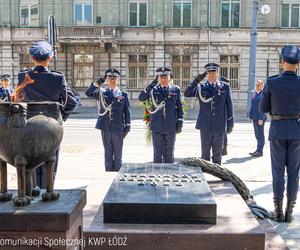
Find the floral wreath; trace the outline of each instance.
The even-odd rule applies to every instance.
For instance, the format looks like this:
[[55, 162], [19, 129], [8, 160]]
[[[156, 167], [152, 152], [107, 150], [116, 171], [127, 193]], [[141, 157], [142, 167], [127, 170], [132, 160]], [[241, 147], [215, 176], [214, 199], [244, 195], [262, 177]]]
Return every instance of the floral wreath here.
[[[151, 99], [149, 99], [147, 100], [142, 102], [142, 104], [144, 112], [143, 120], [145, 123], [146, 127], [146, 131], [145, 136], [147, 144], [149, 144], [149, 146], [152, 142], [152, 132], [150, 128], [150, 124], [151, 118], [150, 120], [151, 115], [149, 111], [150, 110], [152, 109], [152, 103]], [[188, 106], [183, 96], [182, 95], [182, 100], [184, 115], [184, 117], [187, 117], [188, 115]]]

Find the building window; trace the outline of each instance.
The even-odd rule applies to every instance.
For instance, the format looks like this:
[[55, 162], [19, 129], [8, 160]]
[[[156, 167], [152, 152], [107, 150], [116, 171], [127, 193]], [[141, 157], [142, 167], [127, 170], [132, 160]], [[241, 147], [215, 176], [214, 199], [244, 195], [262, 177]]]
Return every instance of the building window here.
[[131, 89], [142, 89], [146, 86], [147, 82], [148, 63], [147, 56], [148, 55], [129, 55], [128, 58], [128, 88]]
[[33, 67], [33, 65], [30, 54], [28, 53], [20, 53], [19, 56], [19, 60], [20, 70], [23, 70]]
[[74, 87], [86, 87], [90, 86], [91, 82], [93, 82], [93, 55], [89, 55], [83, 54], [85, 55], [74, 55]]
[[174, 84], [178, 85], [183, 90], [185, 89], [190, 81], [191, 77], [191, 59], [190, 55], [172, 55], [172, 64], [173, 80]]
[[75, 0], [74, 5], [74, 15], [75, 25], [83, 25], [92, 24], [93, 22], [93, 15], [92, 0]]
[[223, 0], [222, 3], [221, 19], [222, 21], [221, 26], [226, 28], [231, 27], [235, 28], [238, 27], [239, 27], [240, 11], [240, 0]]
[[39, 26], [39, 9], [38, 0], [21, 0], [20, 3], [20, 26]]
[[299, 21], [300, 19], [300, 13], [299, 8], [300, 10], [300, 4], [292, 3], [283, 3], [282, 6], [281, 25], [283, 27], [289, 27], [293, 28], [296, 27], [300, 27]]
[[147, 26], [147, 2], [140, 1], [136, 1], [134, 2], [130, 2], [129, 5], [129, 26]]
[[192, 5], [191, 0], [174, 0], [173, 3], [173, 27], [191, 27], [191, 23], [192, 17], [191, 13]]
[[239, 56], [237, 55], [221, 55], [220, 58], [220, 64], [221, 70], [220, 75], [225, 77], [229, 79], [230, 83], [230, 87], [233, 89], [237, 89], [239, 88], [239, 84], [238, 80], [239, 76]]

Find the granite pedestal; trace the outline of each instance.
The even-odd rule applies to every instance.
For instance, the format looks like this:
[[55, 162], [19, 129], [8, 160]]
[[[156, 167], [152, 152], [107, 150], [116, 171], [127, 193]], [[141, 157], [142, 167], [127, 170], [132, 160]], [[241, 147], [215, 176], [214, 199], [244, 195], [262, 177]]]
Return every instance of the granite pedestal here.
[[170, 223], [178, 224], [183, 223], [212, 224], [216, 224], [216, 213], [217, 207], [211, 192], [200, 168], [194, 167], [189, 167], [179, 164], [159, 164], [147, 163], [143, 164], [124, 164], [112, 184], [103, 202], [104, 223]]
[[44, 202], [39, 198], [34, 199], [29, 206], [20, 208], [18, 207], [14, 207], [12, 202], [0, 203], [0, 249], [19, 249], [66, 249], [70, 250], [77, 249], [83, 249], [84, 242], [82, 236], [83, 210], [86, 203], [86, 191], [74, 189], [75, 190], [58, 190], [60, 197], [57, 201]]

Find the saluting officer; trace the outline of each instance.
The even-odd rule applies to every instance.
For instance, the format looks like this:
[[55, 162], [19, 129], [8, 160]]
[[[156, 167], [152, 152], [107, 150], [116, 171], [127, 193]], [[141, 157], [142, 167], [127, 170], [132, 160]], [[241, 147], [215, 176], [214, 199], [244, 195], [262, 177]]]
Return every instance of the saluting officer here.
[[[281, 53], [283, 60], [283, 68], [284, 70], [282, 74], [269, 77], [263, 90], [260, 106], [260, 111], [270, 113], [271, 122], [269, 132], [272, 172], [273, 181], [272, 179], [274, 197], [273, 197], [275, 209], [273, 215], [273, 219], [279, 222], [291, 222], [293, 218], [292, 213], [296, 202], [299, 182], [300, 154], [300, 79], [297, 75], [296, 72], [300, 58], [300, 49], [293, 45], [287, 45], [282, 48]], [[285, 178], [284, 180], [285, 168], [287, 173], [287, 205], [283, 216], [282, 205], [284, 193]]]
[[152, 109], [150, 112], [150, 128], [152, 132], [152, 136], [154, 156], [154, 163], [174, 163], [174, 149], [176, 134], [182, 132], [183, 118], [183, 107], [180, 89], [178, 86], [172, 84], [172, 74], [171, 69], [164, 67], [156, 69], [157, 77], [140, 93], [139, 98], [140, 101], [145, 101], [150, 99], [152, 103]]
[[262, 90], [264, 86], [264, 81], [262, 80], [257, 80], [255, 86], [255, 91], [252, 97], [250, 110], [249, 114], [249, 118], [252, 120], [256, 139], [257, 141], [257, 147], [255, 151], [251, 153], [249, 153], [250, 155], [255, 157], [259, 157], [263, 156], [263, 148], [265, 143], [264, 130], [264, 125], [267, 118], [266, 114], [262, 112], [259, 112], [259, 105], [261, 98], [262, 94]]
[[9, 86], [10, 84], [10, 75], [6, 74], [0, 77], [1, 81], [0, 94], [0, 102], [9, 101], [11, 101], [11, 96], [13, 92], [13, 89]]
[[[204, 73], [200, 74], [193, 80], [189, 84], [184, 94], [187, 97], [198, 96], [200, 105], [199, 113], [196, 125], [196, 129], [200, 130], [202, 154], [201, 158], [208, 161], [211, 159], [210, 152], [212, 148], [212, 162], [221, 165], [222, 148], [225, 132], [231, 133], [234, 125], [233, 114], [233, 105], [232, 103], [230, 86], [225, 82], [218, 80], [219, 65], [215, 63], [209, 63], [204, 66], [206, 71]], [[199, 84], [206, 76], [207, 74], [207, 81], [203, 83]]]
[[[48, 66], [53, 56], [52, 46], [47, 41], [40, 41], [33, 43], [29, 51], [32, 57], [33, 62], [35, 66], [33, 69], [27, 69], [20, 72], [18, 76], [18, 86], [24, 84], [27, 78], [29, 84], [24, 87], [20, 93], [15, 92], [17, 94], [16, 98], [21, 98], [22, 101], [35, 101], [39, 102], [48, 101], [58, 102], [62, 104], [62, 116], [64, 121], [65, 121], [77, 104], [76, 99], [73, 93], [67, 83], [63, 73], [57, 71], [49, 70]], [[45, 174], [41, 166], [36, 170], [37, 174], [37, 183], [39, 187], [45, 187]], [[58, 162], [59, 148], [56, 153], [57, 160], [54, 169], [54, 178], [55, 176]]]
[[[102, 139], [104, 147], [105, 157], [105, 167], [106, 171], [119, 171], [122, 165], [122, 158], [123, 140], [130, 130], [131, 113], [130, 109], [130, 105], [127, 93], [119, 89], [118, 84], [119, 84], [120, 72], [113, 68], [106, 70], [103, 78], [101, 77], [89, 87], [85, 93], [88, 97], [92, 97], [96, 99], [98, 104], [99, 114], [96, 126], [97, 129], [101, 130]], [[108, 87], [99, 87], [105, 82], [107, 81]]]

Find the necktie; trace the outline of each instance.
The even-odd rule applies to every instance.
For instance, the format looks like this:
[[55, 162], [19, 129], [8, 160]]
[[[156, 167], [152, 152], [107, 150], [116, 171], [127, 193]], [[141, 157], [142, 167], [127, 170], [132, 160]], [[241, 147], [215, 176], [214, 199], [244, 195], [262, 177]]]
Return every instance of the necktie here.
[[163, 93], [165, 96], [167, 92], [167, 88], [165, 87], [163, 87]]

